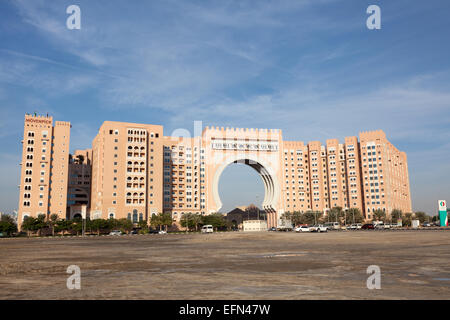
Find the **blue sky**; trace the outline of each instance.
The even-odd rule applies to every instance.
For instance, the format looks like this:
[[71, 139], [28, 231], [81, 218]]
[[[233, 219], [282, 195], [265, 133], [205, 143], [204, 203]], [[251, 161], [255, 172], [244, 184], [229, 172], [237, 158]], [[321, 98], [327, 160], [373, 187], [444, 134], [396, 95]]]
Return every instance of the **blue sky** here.
[[[206, 125], [283, 129], [283, 139], [309, 141], [358, 135], [361, 130], [383, 129], [394, 146], [408, 153], [413, 209], [436, 212], [437, 199], [450, 199], [450, 86], [449, 1], [314, 0], [266, 1], [82, 1], [3, 0], [0, 4], [0, 209], [9, 212], [16, 208], [18, 200], [19, 166], [24, 112], [51, 113], [55, 119], [73, 122], [71, 149], [89, 147], [102, 121], [109, 120], [163, 124], [167, 136], [176, 128], [193, 129], [193, 120], [200, 120]], [[228, 168], [220, 183], [220, 190], [226, 207], [254, 202], [262, 197], [262, 184], [249, 168], [236, 165]], [[380, 5], [382, 15], [381, 30], [368, 30], [366, 8], [372, 4]], [[81, 7], [81, 30], [68, 30], [66, 8], [73, 3]]]

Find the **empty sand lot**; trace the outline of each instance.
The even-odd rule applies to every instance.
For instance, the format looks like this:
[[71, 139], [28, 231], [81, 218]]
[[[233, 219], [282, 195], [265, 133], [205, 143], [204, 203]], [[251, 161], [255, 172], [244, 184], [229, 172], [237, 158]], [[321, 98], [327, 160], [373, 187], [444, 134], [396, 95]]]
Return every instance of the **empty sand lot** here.
[[[195, 234], [187, 235], [180, 234], [133, 236], [38, 239], [0, 239], [0, 299], [259, 299], [450, 299], [450, 231], [373, 231], [332, 232], [317, 234], [284, 232]], [[68, 265], [78, 265], [81, 270], [81, 290], [67, 290], [66, 281], [69, 276], [66, 272]], [[381, 270], [381, 290], [367, 290], [366, 281], [369, 276], [366, 272], [368, 265], [378, 265]]]

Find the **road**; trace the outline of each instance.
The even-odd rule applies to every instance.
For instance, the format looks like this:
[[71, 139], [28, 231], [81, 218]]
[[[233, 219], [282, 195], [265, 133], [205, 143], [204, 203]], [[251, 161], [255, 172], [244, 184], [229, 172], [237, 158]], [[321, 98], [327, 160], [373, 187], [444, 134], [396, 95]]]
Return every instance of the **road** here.
[[[450, 231], [416, 231], [400, 232], [378, 231], [349, 231], [314, 234], [286, 232], [235, 233], [160, 235], [74, 238], [34, 239], [0, 239], [0, 299], [255, 299], [259, 300], [270, 299], [450, 299]], [[81, 290], [67, 290], [66, 281], [69, 276], [66, 272], [68, 265], [78, 265], [81, 270]], [[366, 283], [369, 276], [366, 271], [369, 265], [378, 265], [381, 271], [381, 290], [368, 290]]]

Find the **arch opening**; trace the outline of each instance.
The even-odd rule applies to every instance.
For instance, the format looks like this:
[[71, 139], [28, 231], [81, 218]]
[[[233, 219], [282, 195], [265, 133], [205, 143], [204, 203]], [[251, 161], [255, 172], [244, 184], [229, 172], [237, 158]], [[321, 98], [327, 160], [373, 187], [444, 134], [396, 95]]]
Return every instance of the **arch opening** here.
[[219, 211], [223, 205], [219, 195], [218, 186], [220, 178], [225, 168], [232, 163], [241, 163], [252, 167], [262, 178], [264, 186], [264, 198], [262, 204], [262, 209], [268, 213], [272, 213], [276, 215], [276, 212], [278, 204], [278, 198], [280, 190], [276, 174], [272, 171], [271, 167], [255, 155], [247, 155], [243, 156], [239, 155], [233, 155], [229, 157], [216, 169], [213, 181], [213, 196], [216, 208], [216, 211]]

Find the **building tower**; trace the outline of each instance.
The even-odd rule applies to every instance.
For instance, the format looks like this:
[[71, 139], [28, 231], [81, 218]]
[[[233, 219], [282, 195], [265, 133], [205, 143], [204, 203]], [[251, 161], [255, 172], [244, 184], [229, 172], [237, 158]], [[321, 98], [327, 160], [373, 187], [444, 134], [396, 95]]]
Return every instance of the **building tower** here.
[[48, 217], [52, 214], [56, 214], [61, 218], [66, 219], [68, 175], [70, 132], [71, 126], [69, 122], [57, 121], [53, 124], [53, 118], [48, 116], [31, 115], [27, 114], [25, 117], [24, 130], [21, 167], [20, 190], [18, 220], [19, 227], [25, 216], [37, 217], [41, 213]]

